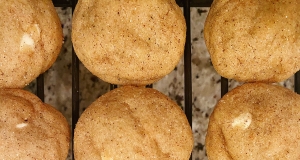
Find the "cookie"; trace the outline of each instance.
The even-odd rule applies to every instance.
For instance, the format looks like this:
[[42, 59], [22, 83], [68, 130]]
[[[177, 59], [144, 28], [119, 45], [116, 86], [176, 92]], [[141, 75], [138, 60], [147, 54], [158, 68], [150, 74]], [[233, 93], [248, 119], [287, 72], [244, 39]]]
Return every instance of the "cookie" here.
[[300, 1], [296, 0], [277, 1], [263, 0], [255, 0], [251, 1], [243, 0], [215, 0], [212, 4], [205, 22], [204, 32], [205, 42], [208, 50], [211, 56], [211, 60], [214, 67], [220, 75], [229, 79], [233, 79], [244, 82], [280, 82], [289, 78], [300, 69], [300, 14], [299, 10], [300, 6]]
[[211, 160], [217, 160], [222, 159], [227, 160], [278, 159], [295, 160], [300, 159], [300, 135], [299, 137], [300, 129], [300, 95], [299, 95], [288, 89], [280, 86], [262, 83], [247, 83], [230, 91], [219, 101], [210, 117], [206, 138], [206, 147], [208, 158]]
[[1, 143], [0, 148], [0, 159], [41, 159], [64, 160], [67, 158], [69, 148], [70, 132], [68, 123], [62, 114], [57, 110], [48, 104], [42, 103], [40, 99], [33, 94], [27, 91], [19, 89], [0, 89], [0, 139]]
[[119, 1], [113, 0], [104, 0], [100, 1], [92, 0], [79, 0], [74, 12], [72, 24], [72, 40], [75, 51], [79, 59], [89, 71], [101, 79], [112, 84], [125, 85], [145, 85], [153, 83], [159, 80], [171, 72], [179, 62], [183, 55], [186, 36], [186, 26], [184, 17], [181, 10], [174, 0], [169, 0], [147, 1], [142, 0], [132, 1], [125, 0]]
[[53, 5], [51, 0], [32, 0], [28, 1], [16, 0], [11, 1], [0, 1], [0, 15], [1, 13], [0, 23], [0, 88], [22, 88], [28, 84], [45, 71], [54, 63], [60, 51], [63, 40], [63, 34], [59, 18]]
[[185, 160], [189, 159], [193, 146], [193, 138], [191, 129], [184, 113], [180, 107], [166, 96], [156, 90], [149, 88], [129, 86], [125, 86], [113, 90], [105, 94], [92, 103], [81, 115], [76, 126], [74, 134], [74, 149], [75, 159], [134, 159], [145, 160], [154, 159]]

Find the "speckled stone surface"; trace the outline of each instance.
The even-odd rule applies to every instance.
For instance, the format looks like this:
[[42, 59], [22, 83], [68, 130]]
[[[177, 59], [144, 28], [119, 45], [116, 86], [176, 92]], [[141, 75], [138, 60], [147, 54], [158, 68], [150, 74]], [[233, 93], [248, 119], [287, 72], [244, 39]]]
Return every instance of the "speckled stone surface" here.
[[[193, 101], [192, 105], [193, 111], [192, 124], [195, 143], [192, 158], [194, 160], [206, 160], [207, 158], [205, 152], [205, 136], [209, 117], [215, 105], [221, 96], [220, 91], [220, 77], [216, 72], [213, 67], [203, 39], [203, 30], [204, 22], [208, 12], [209, 8], [191, 8], [191, 20], [192, 64], [192, 91]], [[57, 11], [61, 19], [64, 33], [64, 44], [61, 52], [55, 64], [44, 74], [45, 78], [45, 102], [50, 104], [62, 112], [65, 115], [70, 125], [72, 121], [72, 76], [71, 61], [72, 45], [70, 37], [71, 29], [72, 12], [70, 8], [57, 8]], [[80, 113], [86, 108], [97, 98], [108, 91], [109, 91], [110, 87], [109, 83], [104, 82], [93, 75], [82, 65], [80, 65]], [[153, 85], [153, 87], [170, 97], [175, 101], [184, 109], [184, 77], [183, 58], [175, 69], [175, 70]], [[280, 84], [288, 88], [293, 89], [293, 76], [290, 79]], [[36, 87], [35, 81], [25, 88], [25, 89], [35, 93]], [[229, 80], [229, 90], [241, 84], [241, 83]], [[68, 159], [71, 159], [71, 150]]]

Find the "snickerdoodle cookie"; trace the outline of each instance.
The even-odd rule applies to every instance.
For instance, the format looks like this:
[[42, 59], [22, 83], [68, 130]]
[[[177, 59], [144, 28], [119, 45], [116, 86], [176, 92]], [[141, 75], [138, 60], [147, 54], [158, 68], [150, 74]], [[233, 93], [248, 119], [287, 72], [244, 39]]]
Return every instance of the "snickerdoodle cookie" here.
[[114, 0], [88, 0], [79, 0], [74, 13], [72, 25], [72, 40], [76, 54], [87, 69], [100, 78], [105, 81], [113, 84], [126, 85], [146, 85], [157, 81], [172, 71], [178, 63], [183, 54], [186, 35], [186, 26], [184, 17], [181, 10], [174, 0], [160, 0], [152, 1], [140, 0], [132, 1], [124, 0], [120, 1]]
[[205, 23], [204, 34], [207, 47], [210, 54], [213, 65], [217, 72], [224, 77], [246, 82], [279, 82], [287, 79], [300, 69], [300, 11], [299, 13], [300, 4], [300, 0], [282, 0], [278, 1], [266, 0], [214, 0]]
[[247, 83], [228, 92], [217, 104], [210, 118], [206, 139], [206, 147], [208, 158], [211, 160], [254, 160], [268, 160], [272, 159], [289, 160], [296, 160], [300, 159], [300, 101], [300, 95], [299, 95], [288, 89], [280, 86], [262, 83]]
[[63, 41], [63, 37], [62, 30], [59, 18], [53, 5], [51, 0], [18, 0], [4, 1], [0, 1], [0, 12], [1, 16], [0, 21], [0, 88], [22, 88], [48, 69], [55, 61], [60, 51]]
[[41, 159], [64, 160], [68, 157], [70, 134], [69, 126], [64, 116], [57, 110], [51, 106], [42, 102], [40, 99], [33, 94], [27, 91], [19, 89], [0, 89], [0, 143], [1, 141], [0, 150], [0, 159], [5, 159], [9, 160], [16, 159]]
[[125, 86], [113, 90], [100, 97], [87, 108], [80, 117], [75, 129], [74, 142], [74, 151], [76, 159], [122, 159], [149, 160], [153, 159], [184, 160], [188, 160], [190, 156], [193, 146], [193, 138], [191, 129], [184, 113], [180, 107], [166, 96], [154, 89], [141, 87]]

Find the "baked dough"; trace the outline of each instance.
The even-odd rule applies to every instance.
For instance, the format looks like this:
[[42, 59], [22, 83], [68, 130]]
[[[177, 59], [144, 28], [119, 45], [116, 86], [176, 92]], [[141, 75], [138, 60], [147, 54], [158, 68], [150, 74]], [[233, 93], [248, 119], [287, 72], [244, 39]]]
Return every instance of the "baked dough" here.
[[74, 134], [74, 149], [75, 159], [97, 159], [108, 160], [112, 159], [117, 160], [125, 159], [148, 160], [159, 160], [163, 159], [174, 160], [188, 160], [190, 156], [193, 146], [193, 138], [191, 129], [185, 115], [180, 107], [166, 96], [156, 90], [149, 88], [128, 86], [124, 86], [113, 90], [100, 97], [85, 110], [80, 117], [76, 126]]
[[1, 141], [0, 150], [0, 159], [12, 160], [13, 159], [38, 159], [65, 160], [67, 157], [69, 149], [70, 132], [68, 123], [62, 114], [50, 105], [41, 102], [41, 100], [33, 94], [27, 91], [19, 89], [0, 89], [0, 143]]
[[262, 0], [214, 0], [207, 17], [204, 29], [204, 35], [207, 48], [210, 54], [213, 65], [217, 72], [224, 77], [246, 82], [280, 82], [287, 79], [300, 69], [300, 11], [299, 13], [300, 4], [300, 0], [286, 0], [282, 1]]
[[59, 54], [63, 40], [63, 34], [59, 18], [53, 5], [51, 0], [12, 0], [10, 1], [0, 1], [0, 12], [1, 16], [0, 21], [0, 88], [22, 88], [48, 69], [54, 62]]
[[75, 9], [72, 21], [72, 40], [76, 54], [80, 60], [89, 71], [103, 80], [112, 84], [125, 85], [146, 85], [157, 81], [172, 71], [178, 63], [183, 54], [186, 35], [186, 26], [184, 17], [181, 10], [174, 0], [155, 0], [157, 1], [141, 0], [132, 1], [124, 0], [120, 1], [114, 0], [79, 0]]
[[230, 91], [219, 101], [210, 117], [206, 138], [206, 147], [208, 158], [211, 160], [265, 160], [277, 159], [284, 160], [296, 160], [300, 159], [300, 95], [299, 95], [288, 89], [280, 86], [261, 83], [247, 83]]

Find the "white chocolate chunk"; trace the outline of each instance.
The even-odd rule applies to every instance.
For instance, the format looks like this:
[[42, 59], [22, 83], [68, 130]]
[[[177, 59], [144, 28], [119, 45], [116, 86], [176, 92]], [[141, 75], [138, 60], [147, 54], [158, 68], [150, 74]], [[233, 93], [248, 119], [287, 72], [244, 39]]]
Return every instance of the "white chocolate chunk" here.
[[25, 33], [22, 38], [20, 44], [20, 49], [24, 49], [22, 48], [27, 45], [31, 47], [32, 48], [34, 48], [35, 44], [34, 41], [29, 34]]
[[249, 113], [245, 113], [241, 114], [233, 120], [232, 125], [232, 127], [239, 127], [243, 129], [247, 129], [250, 125], [252, 121], [252, 115]]
[[19, 123], [21, 124], [17, 124], [16, 127], [17, 128], [18, 128], [20, 129], [25, 127], [29, 124], [25, 123]]

